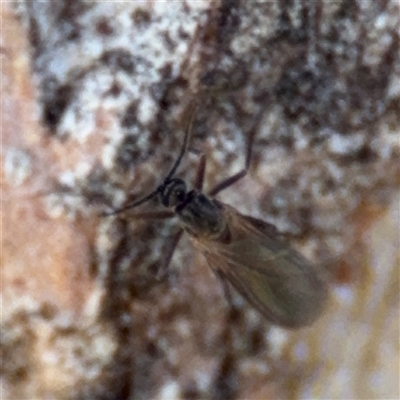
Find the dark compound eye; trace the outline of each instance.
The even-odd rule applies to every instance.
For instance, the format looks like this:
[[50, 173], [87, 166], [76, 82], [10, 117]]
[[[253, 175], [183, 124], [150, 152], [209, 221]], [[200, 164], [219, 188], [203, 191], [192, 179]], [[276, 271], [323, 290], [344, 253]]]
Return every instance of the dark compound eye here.
[[184, 181], [180, 179], [173, 179], [167, 186], [163, 193], [162, 198], [163, 205], [167, 207], [175, 206], [180, 202], [184, 200], [186, 192], [186, 185]]
[[176, 194], [177, 199], [181, 201], [183, 200], [185, 195], [185, 191], [181, 188], [178, 188], [176, 191], [175, 196]]

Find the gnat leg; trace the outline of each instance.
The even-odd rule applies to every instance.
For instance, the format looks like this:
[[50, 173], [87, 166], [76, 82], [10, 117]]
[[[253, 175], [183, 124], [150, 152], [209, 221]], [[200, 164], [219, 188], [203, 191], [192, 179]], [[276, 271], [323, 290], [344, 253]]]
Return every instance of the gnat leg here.
[[203, 154], [200, 159], [196, 174], [196, 176], [194, 182], [194, 188], [201, 192], [203, 188], [204, 179], [206, 166], [206, 158], [204, 154]]
[[125, 218], [126, 219], [166, 219], [171, 218], [175, 215], [174, 212], [170, 211], [151, 211], [149, 212], [144, 212], [131, 214], [127, 214]]
[[252, 151], [254, 140], [255, 135], [260, 122], [261, 121], [262, 113], [260, 112], [254, 124], [252, 129], [249, 134], [249, 139], [248, 139], [246, 155], [245, 166], [242, 170], [230, 177], [217, 184], [209, 193], [210, 196], [214, 196], [223, 190], [227, 188], [235, 183], [241, 179], [247, 174], [251, 161], [252, 155]]
[[222, 272], [213, 268], [212, 269], [212, 270], [221, 284], [223, 288], [224, 294], [227, 301], [230, 306], [233, 306], [233, 303], [231, 294], [230, 289], [227, 283], [227, 281], [225, 277]]
[[168, 244], [166, 246], [166, 252], [165, 257], [156, 277], [158, 280], [162, 280], [165, 276], [168, 268], [171, 261], [176, 248], [181, 238], [184, 231], [183, 229], [180, 229], [172, 238]]
[[244, 177], [247, 173], [247, 169], [243, 169], [238, 173], [224, 180], [215, 186], [209, 193], [210, 196], [213, 197], [220, 192], [225, 189], [232, 185]]
[[212, 270], [217, 278], [221, 284], [223, 289], [225, 298], [229, 306], [229, 308], [228, 321], [234, 319], [234, 318], [236, 314], [237, 310], [233, 302], [233, 301], [230, 288], [227, 280], [223, 273], [219, 270], [213, 269], [212, 267]]

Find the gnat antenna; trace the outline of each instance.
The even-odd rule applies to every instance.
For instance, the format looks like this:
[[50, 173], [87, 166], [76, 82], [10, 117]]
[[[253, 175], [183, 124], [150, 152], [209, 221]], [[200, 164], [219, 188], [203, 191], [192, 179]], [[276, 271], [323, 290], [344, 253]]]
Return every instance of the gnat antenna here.
[[109, 216], [116, 215], [125, 211], [136, 207], [150, 200], [156, 196], [160, 193], [162, 193], [165, 187], [170, 181], [176, 172], [179, 167], [188, 147], [188, 145], [192, 131], [193, 124], [198, 105], [197, 102], [193, 102], [190, 107], [189, 113], [190, 113], [189, 121], [186, 127], [183, 143], [178, 157], [175, 162], [170, 171], [165, 178], [162, 184], [158, 186], [156, 190], [155, 190], [145, 197], [137, 201], [130, 203], [123, 207], [109, 212], [105, 212], [100, 215], [103, 216]]

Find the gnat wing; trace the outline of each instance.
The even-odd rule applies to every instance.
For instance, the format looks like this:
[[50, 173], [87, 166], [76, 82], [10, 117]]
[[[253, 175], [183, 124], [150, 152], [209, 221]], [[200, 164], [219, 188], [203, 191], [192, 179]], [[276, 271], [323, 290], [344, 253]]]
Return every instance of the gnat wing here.
[[318, 269], [310, 263], [299, 253], [280, 238], [273, 226], [262, 221], [240, 214], [228, 206], [226, 210], [228, 224], [231, 234], [231, 240], [202, 242], [200, 247], [210, 266], [231, 283], [241, 295], [270, 321], [278, 325], [293, 328], [305, 326], [313, 322], [321, 313], [325, 305], [328, 294], [328, 288], [323, 271]]

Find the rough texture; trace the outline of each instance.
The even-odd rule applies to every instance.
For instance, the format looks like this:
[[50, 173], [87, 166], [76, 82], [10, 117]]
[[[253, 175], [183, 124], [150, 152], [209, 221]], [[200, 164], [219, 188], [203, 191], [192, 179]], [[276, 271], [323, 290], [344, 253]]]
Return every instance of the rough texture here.
[[[3, 6], [2, 89], [2, 219], [4, 230], [2, 241], [2, 398], [218, 399], [301, 398], [398, 398], [398, 276], [400, 119], [399, 6], [395, 1], [290, 2], [206, 1], [188, 2], [20, 2]], [[173, 258], [168, 277], [161, 283], [154, 279], [177, 221], [137, 221], [126, 218], [98, 218], [98, 213], [149, 193], [163, 178], [179, 151], [193, 98], [199, 100], [190, 151], [178, 175], [192, 182], [200, 151], [208, 156], [206, 188], [243, 168], [246, 139], [253, 128], [257, 130], [252, 163], [248, 176], [218, 196], [242, 212], [273, 222], [312, 261], [336, 266], [331, 308], [318, 323], [300, 332], [287, 332], [270, 326], [238, 296], [233, 297], [238, 312], [230, 314], [222, 289], [199, 254], [192, 252], [188, 238], [183, 238]], [[152, 201], [141, 209], [161, 207]]]

